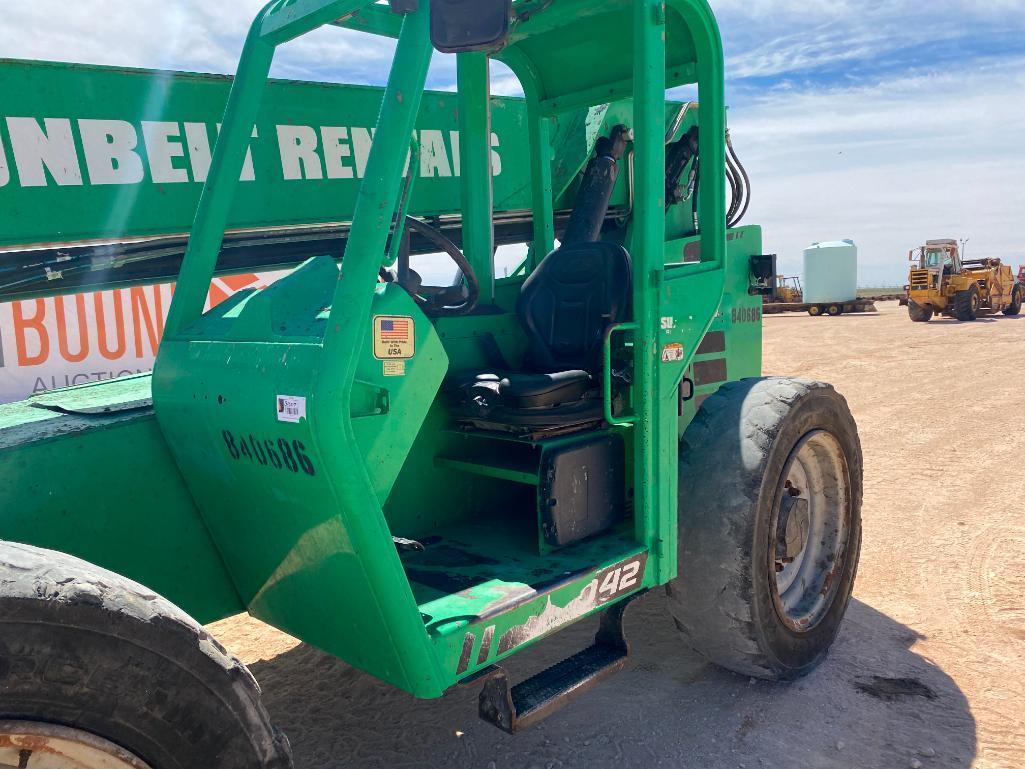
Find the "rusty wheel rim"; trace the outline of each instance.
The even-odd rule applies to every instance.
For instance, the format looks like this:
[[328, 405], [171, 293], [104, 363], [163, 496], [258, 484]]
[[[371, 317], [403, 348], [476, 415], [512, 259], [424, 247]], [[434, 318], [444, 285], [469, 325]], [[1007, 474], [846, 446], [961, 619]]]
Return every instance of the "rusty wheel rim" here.
[[770, 583], [774, 606], [781, 620], [792, 630], [799, 633], [809, 632], [823, 620], [836, 599], [845, 568], [850, 526], [851, 486], [846, 457], [838, 440], [829, 431], [817, 430], [806, 434], [793, 449], [784, 467], [778, 487], [770, 531], [769, 568]]
[[0, 769], [151, 769], [149, 765], [130, 752], [108, 741], [90, 733], [73, 728], [39, 722], [9, 721], [0, 721]]

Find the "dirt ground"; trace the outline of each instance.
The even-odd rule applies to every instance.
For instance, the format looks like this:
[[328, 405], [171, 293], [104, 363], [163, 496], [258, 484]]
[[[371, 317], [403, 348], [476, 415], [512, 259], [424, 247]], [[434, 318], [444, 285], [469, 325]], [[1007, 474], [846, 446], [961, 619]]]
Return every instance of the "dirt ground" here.
[[[790, 686], [757, 682], [717, 670], [684, 648], [658, 594], [649, 594], [632, 609], [628, 628], [635, 650], [629, 669], [528, 732], [512, 737], [476, 720], [477, 689], [454, 690], [440, 701], [420, 702], [250, 619], [230, 619], [212, 628], [252, 669], [262, 685], [270, 714], [291, 738], [298, 769], [389, 769], [410, 768], [539, 769], [609, 767], [721, 769], [743, 767], [895, 769], [900, 767], [1010, 769], [1025, 766], [1025, 435], [1025, 317], [912, 324], [895, 302], [879, 304], [880, 313], [829, 318], [785, 314], [765, 318], [765, 371], [770, 374], [790, 374], [830, 381], [848, 398], [860, 428], [865, 457], [864, 544], [854, 600], [832, 654], [814, 674]], [[594, 625], [586, 622], [515, 658], [508, 666], [515, 680], [586, 646]]]

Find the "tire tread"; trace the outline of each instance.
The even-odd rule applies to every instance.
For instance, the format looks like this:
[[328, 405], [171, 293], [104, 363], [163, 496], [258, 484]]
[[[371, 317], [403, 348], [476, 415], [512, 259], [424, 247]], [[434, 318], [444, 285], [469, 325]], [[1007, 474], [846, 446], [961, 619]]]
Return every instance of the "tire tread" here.
[[[261, 701], [260, 687], [248, 669], [199, 624], [173, 603], [136, 582], [69, 555], [12, 542], [0, 541], [0, 646], [2, 650], [5, 625], [28, 627], [57, 624], [63, 627], [102, 627], [112, 638], [143, 646], [149, 652], [163, 657], [203, 683], [228, 707], [245, 730], [254, 754], [261, 757], [259, 766], [268, 769], [286, 769], [292, 765], [288, 739], [272, 725]], [[0, 717], [16, 716], [20, 713], [4, 711], [19, 706], [10, 703], [0, 704]], [[0, 696], [6, 691], [0, 674]]]
[[[846, 401], [826, 383], [800, 378], [767, 377], [755, 380], [747, 379], [725, 384], [705, 401], [685, 433], [680, 446], [680, 492], [681, 516], [689, 514], [701, 519], [695, 526], [694, 546], [686, 555], [695, 574], [710, 575], [702, 586], [684, 584], [684, 536], [681, 532], [680, 576], [666, 587], [670, 611], [685, 640], [694, 650], [719, 666], [744, 675], [773, 680], [796, 678], [808, 671], [786, 671], [760, 647], [750, 586], [751, 559], [743, 544], [748, 533], [749, 513], [757, 504], [761, 487], [761, 469], [772, 448], [783, 418], [798, 401], [816, 391], [827, 391], [836, 404], [846, 410]], [[738, 417], [742, 427], [738, 460], [737, 440], [715, 440], [732, 426], [735, 431]], [[689, 479], [702, 479], [703, 498], [685, 498]], [[685, 512], [689, 504], [694, 512]]]

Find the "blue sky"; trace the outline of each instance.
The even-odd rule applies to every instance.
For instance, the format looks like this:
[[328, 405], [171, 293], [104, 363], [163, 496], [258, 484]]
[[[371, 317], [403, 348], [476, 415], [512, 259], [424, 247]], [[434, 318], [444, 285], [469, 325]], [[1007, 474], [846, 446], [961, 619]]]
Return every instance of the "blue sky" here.
[[[850, 1], [846, 0], [711, 0], [723, 28], [733, 140], [753, 179], [754, 200], [748, 219], [765, 227], [765, 249], [779, 253], [786, 272], [799, 272], [801, 249], [813, 241], [853, 238], [860, 248], [862, 285], [903, 284], [908, 250], [928, 237], [969, 238], [969, 254], [1000, 256], [1015, 264], [1025, 263], [1025, 236], [1022, 232], [1025, 170], [1025, 0]], [[234, 70], [246, 28], [263, 0], [222, 2], [135, 0], [36, 0], [7, 6], [0, 32], [0, 55], [228, 73]], [[277, 76], [369, 83], [382, 82], [390, 57], [389, 45], [331, 28], [283, 49], [274, 67]], [[438, 57], [430, 75], [433, 88], [450, 88], [455, 74], [449, 57]], [[508, 75], [495, 73], [495, 90], [514, 94], [517, 86]]]
[[721, 0], [715, 3], [727, 52], [728, 90], [734, 139], [754, 178], [755, 194], [750, 218], [765, 225], [766, 248], [780, 253], [789, 271], [799, 270], [801, 248], [810, 241], [850, 237], [860, 245], [862, 284], [903, 283], [907, 250], [928, 237], [968, 238], [969, 254], [1000, 256], [1016, 264], [1025, 262], [1025, 242], [1020, 235], [1025, 196], [1020, 184], [1025, 171], [1025, 1], [1007, 0], [985, 3], [959, 0], [868, 2]]

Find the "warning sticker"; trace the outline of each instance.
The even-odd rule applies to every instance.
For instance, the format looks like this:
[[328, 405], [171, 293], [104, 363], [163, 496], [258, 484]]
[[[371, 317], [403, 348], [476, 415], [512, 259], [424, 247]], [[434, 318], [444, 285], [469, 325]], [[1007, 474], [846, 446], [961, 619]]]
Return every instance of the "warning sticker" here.
[[375, 316], [374, 321], [373, 337], [374, 347], [374, 356], [379, 360], [411, 359], [415, 353], [415, 323], [412, 317], [404, 316]]
[[387, 360], [383, 362], [383, 374], [385, 377], [394, 376], [405, 376], [406, 372], [406, 364], [404, 360]]
[[301, 396], [293, 396], [277, 395], [277, 418], [279, 422], [297, 423], [306, 418], [306, 398]]
[[683, 344], [677, 343], [672, 343], [664, 346], [662, 350], [661, 359], [662, 363], [667, 363], [680, 362], [684, 360], [684, 348]]

